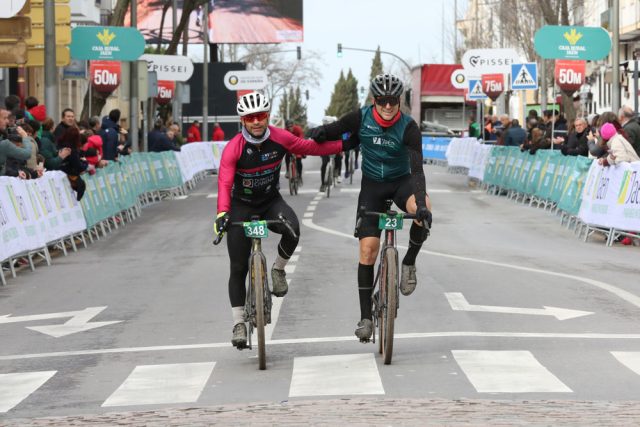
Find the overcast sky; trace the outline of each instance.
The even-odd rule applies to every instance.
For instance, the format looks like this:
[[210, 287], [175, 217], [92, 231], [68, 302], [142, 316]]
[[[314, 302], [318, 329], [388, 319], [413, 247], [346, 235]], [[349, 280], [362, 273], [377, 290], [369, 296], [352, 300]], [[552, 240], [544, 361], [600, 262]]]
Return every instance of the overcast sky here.
[[[336, 56], [337, 43], [342, 43], [343, 47], [349, 47], [375, 50], [379, 45], [382, 50], [390, 51], [401, 57], [412, 66], [424, 63], [441, 62], [452, 63], [453, 43], [454, 0], [304, 0], [304, 42], [302, 46], [303, 56], [306, 49], [318, 51], [323, 56], [324, 64], [320, 64], [323, 76], [318, 89], [311, 88], [308, 104], [308, 118], [310, 122], [319, 123], [330, 100], [331, 93], [342, 69], [346, 72], [351, 68], [360, 86], [368, 87], [369, 74], [374, 53], [344, 50], [342, 58]], [[384, 70], [400, 72], [406, 68], [394, 57], [382, 54]], [[458, 16], [462, 17], [468, 1], [458, 0]], [[442, 44], [445, 36], [445, 47], [443, 53]]]

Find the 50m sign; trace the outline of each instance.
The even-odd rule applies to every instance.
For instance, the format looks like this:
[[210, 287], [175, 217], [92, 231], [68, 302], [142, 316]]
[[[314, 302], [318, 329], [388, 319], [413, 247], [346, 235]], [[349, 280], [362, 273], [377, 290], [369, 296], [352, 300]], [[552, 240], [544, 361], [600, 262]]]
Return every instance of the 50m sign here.
[[581, 87], [585, 80], [586, 70], [586, 61], [556, 60], [555, 69], [555, 80], [560, 89], [567, 92], [572, 92], [577, 90]]

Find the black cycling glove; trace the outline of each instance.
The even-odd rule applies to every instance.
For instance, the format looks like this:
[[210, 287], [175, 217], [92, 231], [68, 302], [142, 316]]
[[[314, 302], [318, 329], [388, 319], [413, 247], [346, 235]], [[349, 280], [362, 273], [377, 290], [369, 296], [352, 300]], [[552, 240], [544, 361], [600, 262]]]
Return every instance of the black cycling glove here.
[[319, 126], [310, 130], [309, 130], [308, 134], [309, 138], [319, 143], [327, 141], [326, 140], [326, 131], [324, 127], [325, 126]]
[[431, 228], [432, 220], [432, 214], [430, 210], [425, 206], [418, 207], [415, 218], [419, 220], [420, 221], [425, 222], [427, 223], [429, 228]]

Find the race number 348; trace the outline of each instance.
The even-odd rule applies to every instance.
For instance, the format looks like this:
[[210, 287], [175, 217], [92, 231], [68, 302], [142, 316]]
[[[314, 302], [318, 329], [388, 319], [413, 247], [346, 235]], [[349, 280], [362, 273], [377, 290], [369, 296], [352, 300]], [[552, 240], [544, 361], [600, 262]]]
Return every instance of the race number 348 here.
[[266, 238], [268, 235], [268, 230], [267, 225], [265, 221], [252, 221], [243, 223], [244, 232], [246, 237], [253, 238]]

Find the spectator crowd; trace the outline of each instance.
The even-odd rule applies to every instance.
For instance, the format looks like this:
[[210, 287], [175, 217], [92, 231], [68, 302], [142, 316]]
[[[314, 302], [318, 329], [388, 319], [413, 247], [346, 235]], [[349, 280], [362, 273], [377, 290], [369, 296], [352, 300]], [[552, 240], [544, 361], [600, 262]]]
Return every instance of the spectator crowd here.
[[[83, 178], [84, 174], [95, 174], [96, 169], [102, 168], [113, 162], [118, 162], [121, 157], [131, 154], [132, 150], [130, 135], [124, 125], [126, 119], [122, 118], [120, 110], [114, 108], [104, 117], [93, 116], [86, 120], [79, 120], [74, 110], [66, 107], [61, 114], [60, 121], [56, 124], [54, 118], [48, 116], [46, 107], [33, 96], [27, 97], [23, 102], [17, 95], [9, 95], [4, 100], [4, 106], [0, 106], [0, 176], [10, 176], [25, 179], [39, 178], [47, 170], [60, 170], [66, 174], [79, 201], [82, 197], [86, 187]], [[166, 123], [158, 118], [148, 136], [148, 148], [149, 152], [180, 151], [180, 146], [186, 143], [202, 141], [199, 122], [195, 121], [188, 130], [186, 140], [182, 136], [180, 126], [176, 123]], [[212, 136], [213, 140], [225, 140], [225, 135], [219, 124], [215, 123]]]
[[563, 155], [574, 156], [586, 156], [599, 159], [599, 163], [606, 166], [620, 162], [640, 161], [640, 120], [629, 106], [623, 106], [617, 113], [607, 112], [600, 115], [592, 113], [586, 117], [577, 117], [571, 124], [558, 110], [547, 110], [539, 117], [537, 111], [530, 109], [524, 129], [517, 119], [510, 119], [508, 115], [494, 116], [486, 115], [481, 129], [473, 116], [469, 119], [469, 136], [482, 138], [485, 142], [498, 145], [519, 147], [523, 151], [534, 155], [538, 149], [559, 149]]
[[[517, 119], [510, 119], [508, 115], [494, 116], [486, 115], [482, 129], [472, 116], [469, 120], [469, 136], [482, 138], [485, 142], [498, 145], [519, 147], [521, 151], [534, 154], [539, 150], [559, 150], [564, 156], [584, 156], [596, 159], [599, 164], [606, 167], [622, 162], [631, 162], [640, 161], [640, 119], [629, 106], [622, 106], [617, 113], [611, 111], [600, 114], [591, 114], [585, 117], [577, 117], [570, 123], [558, 110], [545, 110], [540, 118], [535, 110], [529, 110], [524, 129]], [[632, 240], [628, 237], [621, 239], [623, 244], [631, 244]]]

